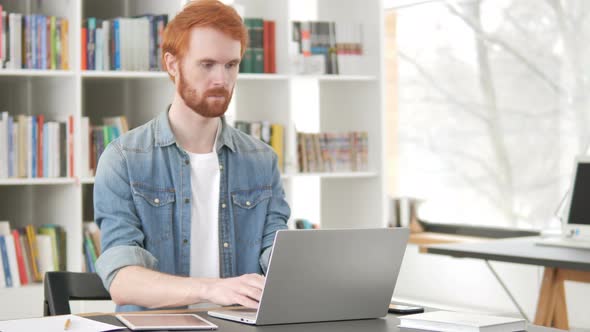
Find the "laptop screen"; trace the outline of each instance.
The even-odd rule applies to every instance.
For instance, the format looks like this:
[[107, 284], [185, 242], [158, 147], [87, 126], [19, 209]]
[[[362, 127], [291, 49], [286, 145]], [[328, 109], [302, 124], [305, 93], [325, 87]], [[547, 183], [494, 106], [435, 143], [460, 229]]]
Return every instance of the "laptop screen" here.
[[587, 200], [590, 196], [590, 163], [580, 162], [577, 165], [574, 186], [572, 192], [570, 209], [567, 224], [590, 225], [590, 205]]

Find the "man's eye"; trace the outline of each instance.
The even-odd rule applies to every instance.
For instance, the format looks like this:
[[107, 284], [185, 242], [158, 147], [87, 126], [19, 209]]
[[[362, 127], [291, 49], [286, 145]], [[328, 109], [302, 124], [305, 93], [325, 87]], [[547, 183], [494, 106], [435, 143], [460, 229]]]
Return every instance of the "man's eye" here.
[[208, 69], [212, 68], [214, 64], [212, 63], [208, 63], [208, 62], [206, 63], [202, 63], [201, 66], [207, 69]]
[[228, 63], [227, 65], [226, 63], [226, 68], [230, 69], [233, 68], [237, 67], [238, 65], [238, 63]]

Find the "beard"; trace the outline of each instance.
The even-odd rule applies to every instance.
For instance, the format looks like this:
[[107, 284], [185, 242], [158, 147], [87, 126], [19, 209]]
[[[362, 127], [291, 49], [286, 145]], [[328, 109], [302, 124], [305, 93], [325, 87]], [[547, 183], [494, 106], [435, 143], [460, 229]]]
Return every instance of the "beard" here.
[[[224, 88], [214, 88], [206, 90], [201, 96], [197, 90], [189, 86], [184, 77], [182, 68], [179, 73], [179, 79], [178, 92], [186, 105], [196, 113], [207, 118], [214, 118], [222, 116], [226, 112], [234, 90], [229, 91]], [[208, 100], [209, 96], [222, 97], [224, 98], [221, 100], [216, 100], [212, 101]]]

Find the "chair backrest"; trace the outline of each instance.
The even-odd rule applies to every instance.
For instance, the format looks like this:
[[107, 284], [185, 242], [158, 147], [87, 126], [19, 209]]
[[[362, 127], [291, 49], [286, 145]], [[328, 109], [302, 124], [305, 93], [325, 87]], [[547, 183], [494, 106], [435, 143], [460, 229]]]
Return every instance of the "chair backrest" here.
[[71, 313], [69, 302], [71, 300], [111, 300], [110, 295], [103, 285], [102, 281], [98, 275], [94, 273], [60, 272], [46, 272], [44, 282], [44, 316], [64, 315]]

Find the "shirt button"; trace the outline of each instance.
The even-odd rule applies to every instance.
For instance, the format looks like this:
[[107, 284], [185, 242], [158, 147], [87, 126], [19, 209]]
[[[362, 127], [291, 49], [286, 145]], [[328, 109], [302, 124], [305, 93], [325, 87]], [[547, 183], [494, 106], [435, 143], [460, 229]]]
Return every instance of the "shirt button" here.
[[188, 242], [188, 239], [184, 239], [183, 242], [185, 244], [189, 243]]
[[226, 208], [226, 204], [224, 203], [223, 202], [221, 206], [224, 210]]
[[251, 205], [251, 202], [250, 201], [246, 201], [246, 205], [249, 206]]
[[224, 248], [228, 248], [229, 247], [229, 243], [226, 242], [223, 244]]
[[190, 163], [190, 162], [187, 158], [185, 161], [186, 166], [187, 165], [191, 164]]
[[223, 165], [220, 164], [220, 170], [223, 170]]
[[161, 201], [157, 198], [155, 198], [154, 201], [155, 204], [159, 204], [160, 202]]
[[189, 198], [185, 198], [185, 203], [189, 203], [190, 201], [190, 199]]

